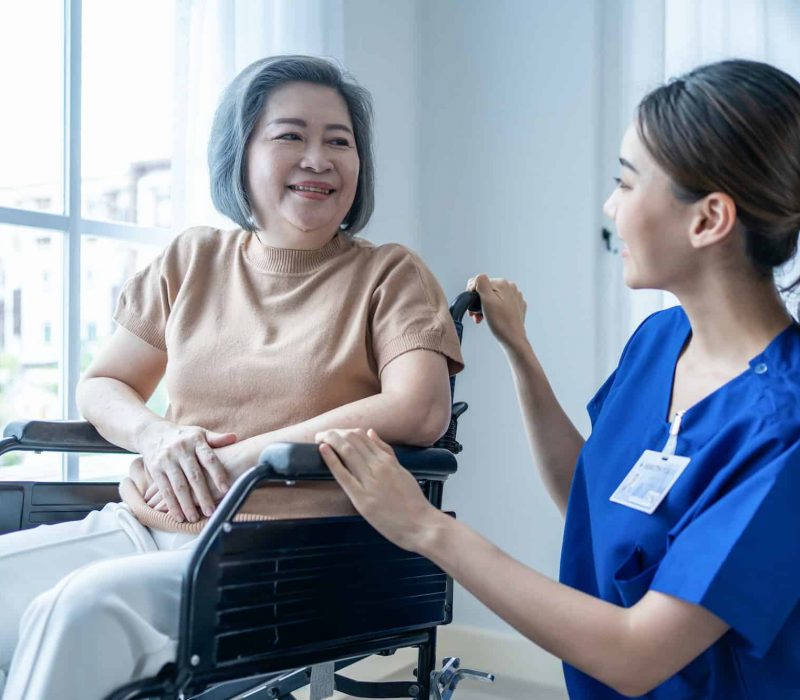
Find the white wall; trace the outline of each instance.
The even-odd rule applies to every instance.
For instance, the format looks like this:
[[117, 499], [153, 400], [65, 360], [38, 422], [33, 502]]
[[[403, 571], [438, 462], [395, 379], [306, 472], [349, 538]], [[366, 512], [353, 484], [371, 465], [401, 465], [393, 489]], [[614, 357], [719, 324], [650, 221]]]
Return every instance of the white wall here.
[[[596, 10], [593, 0], [565, 0], [559, 2], [439, 0], [420, 3], [420, 152], [421, 252], [450, 295], [462, 289], [468, 277], [480, 271], [516, 280], [529, 303], [527, 326], [530, 338], [566, 410], [582, 430], [589, 428], [584, 408], [595, 387], [595, 275], [600, 223], [597, 190]], [[472, 405], [461, 424], [462, 453], [459, 472], [446, 489], [446, 502], [462, 518], [514, 556], [548, 575], [557, 576], [563, 522], [543, 489], [531, 461], [506, 361], [485, 328], [465, 328], [464, 349], [468, 367], [457, 386], [458, 396]], [[506, 625], [469, 596], [460, 591], [456, 603], [457, 622], [504, 630]]]
[[[536, 350], [565, 408], [583, 432], [589, 430], [584, 405], [599, 383], [596, 368], [596, 282], [601, 220], [597, 157], [599, 136], [597, 47], [600, 35], [596, 0], [566, 0], [559, 2], [460, 0], [345, 0], [344, 63], [372, 93], [375, 99], [378, 182], [376, 214], [366, 235], [379, 242], [395, 239], [421, 252], [451, 298], [462, 289], [469, 276], [482, 271], [516, 280], [529, 302], [527, 326]], [[461, 423], [460, 439], [464, 444], [459, 473], [446, 487], [446, 506], [513, 555], [548, 575], [557, 576], [563, 522], [543, 489], [532, 464], [505, 359], [486, 329], [469, 326], [465, 332], [464, 350], [468, 368], [458, 381], [457, 396], [472, 405]], [[465, 592], [457, 590], [455, 622], [505, 632], [507, 626]]]
[[344, 63], [362, 85], [372, 92], [375, 111], [375, 151], [377, 167], [376, 186], [376, 210], [363, 235], [378, 243], [398, 242], [419, 251], [420, 229], [418, 139], [418, 117], [419, 93], [417, 37], [418, 33], [417, 1], [409, 0], [344, 0]]

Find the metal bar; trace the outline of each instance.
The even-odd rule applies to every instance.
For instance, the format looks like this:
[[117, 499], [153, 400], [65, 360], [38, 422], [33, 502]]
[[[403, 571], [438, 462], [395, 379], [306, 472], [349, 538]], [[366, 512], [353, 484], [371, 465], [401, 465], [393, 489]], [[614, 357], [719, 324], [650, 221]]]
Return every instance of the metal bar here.
[[420, 697], [419, 683], [415, 681], [359, 681], [335, 673], [335, 689], [349, 696], [361, 698], [405, 698]]
[[420, 645], [418, 654], [417, 679], [420, 689], [419, 698], [429, 698], [431, 689], [431, 676], [436, 666], [436, 654], [437, 632], [436, 628], [428, 629], [428, 639], [426, 643]]
[[[81, 215], [81, 116], [82, 0], [65, 0], [65, 189], [66, 212], [68, 221], [64, 259], [63, 351], [62, 372], [62, 406], [63, 416], [68, 419], [77, 419], [78, 413], [75, 396], [76, 386], [80, 372], [80, 311], [81, 253], [79, 224]], [[77, 480], [79, 476], [78, 455], [70, 455], [62, 461], [62, 476], [66, 481]]]
[[0, 222], [7, 224], [29, 227], [34, 228], [56, 230], [62, 232], [68, 227], [68, 218], [63, 215], [41, 212], [20, 209], [0, 206]]
[[144, 227], [126, 223], [85, 219], [79, 219], [78, 228], [83, 235], [88, 235], [128, 241], [134, 241], [163, 246], [169, 243], [172, 235], [170, 229], [153, 227]]
[[15, 437], [10, 437], [8, 438], [0, 439], [0, 456], [8, 452], [13, 451], [17, 449], [18, 441]]

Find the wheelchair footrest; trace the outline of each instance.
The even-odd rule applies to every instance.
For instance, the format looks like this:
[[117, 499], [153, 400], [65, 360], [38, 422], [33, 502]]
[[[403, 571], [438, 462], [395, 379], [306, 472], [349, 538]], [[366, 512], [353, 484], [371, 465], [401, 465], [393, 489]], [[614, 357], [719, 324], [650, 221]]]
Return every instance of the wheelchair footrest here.
[[455, 692], [456, 688], [460, 681], [469, 678], [491, 683], [495, 680], [494, 674], [468, 669], [460, 669], [460, 658], [448, 657], [443, 660], [443, 666], [441, 670], [432, 672], [431, 677], [431, 700], [450, 700]]

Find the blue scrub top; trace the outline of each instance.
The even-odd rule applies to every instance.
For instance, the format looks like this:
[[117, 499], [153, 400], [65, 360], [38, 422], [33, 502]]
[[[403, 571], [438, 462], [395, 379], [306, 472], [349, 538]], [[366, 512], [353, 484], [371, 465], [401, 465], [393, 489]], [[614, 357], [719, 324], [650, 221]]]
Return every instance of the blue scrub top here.
[[[660, 451], [667, 441], [669, 428], [667, 417], [676, 362], [692, 331], [685, 312], [677, 306], [650, 316], [629, 340], [616, 370], [587, 406], [594, 428], [579, 457], [569, 500], [562, 553], [560, 581], [618, 606], [633, 606], [650, 588], [704, 607], [731, 625], [731, 630], [691, 664], [644, 697], [661, 700], [763, 700], [800, 698], [800, 395], [800, 327], [794, 324], [779, 334], [745, 371], [684, 412], [675, 452], [692, 460], [652, 516], [608, 500], [646, 448]], [[604, 700], [624, 697], [565, 663], [565, 674], [571, 700]]]

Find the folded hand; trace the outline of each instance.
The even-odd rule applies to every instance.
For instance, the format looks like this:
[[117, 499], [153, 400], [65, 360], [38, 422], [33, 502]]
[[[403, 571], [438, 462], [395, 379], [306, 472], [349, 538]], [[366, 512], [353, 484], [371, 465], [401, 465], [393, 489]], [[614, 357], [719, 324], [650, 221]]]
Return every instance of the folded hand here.
[[214, 448], [232, 444], [237, 439], [233, 433], [218, 433], [195, 426], [179, 426], [165, 421], [151, 424], [142, 436], [141, 443], [142, 462], [148, 478], [144, 498], [149, 505], [163, 512], [168, 512], [177, 520], [195, 522], [200, 519], [200, 513], [210, 517], [220, 499], [227, 492], [229, 479], [226, 469], [215, 453]]

